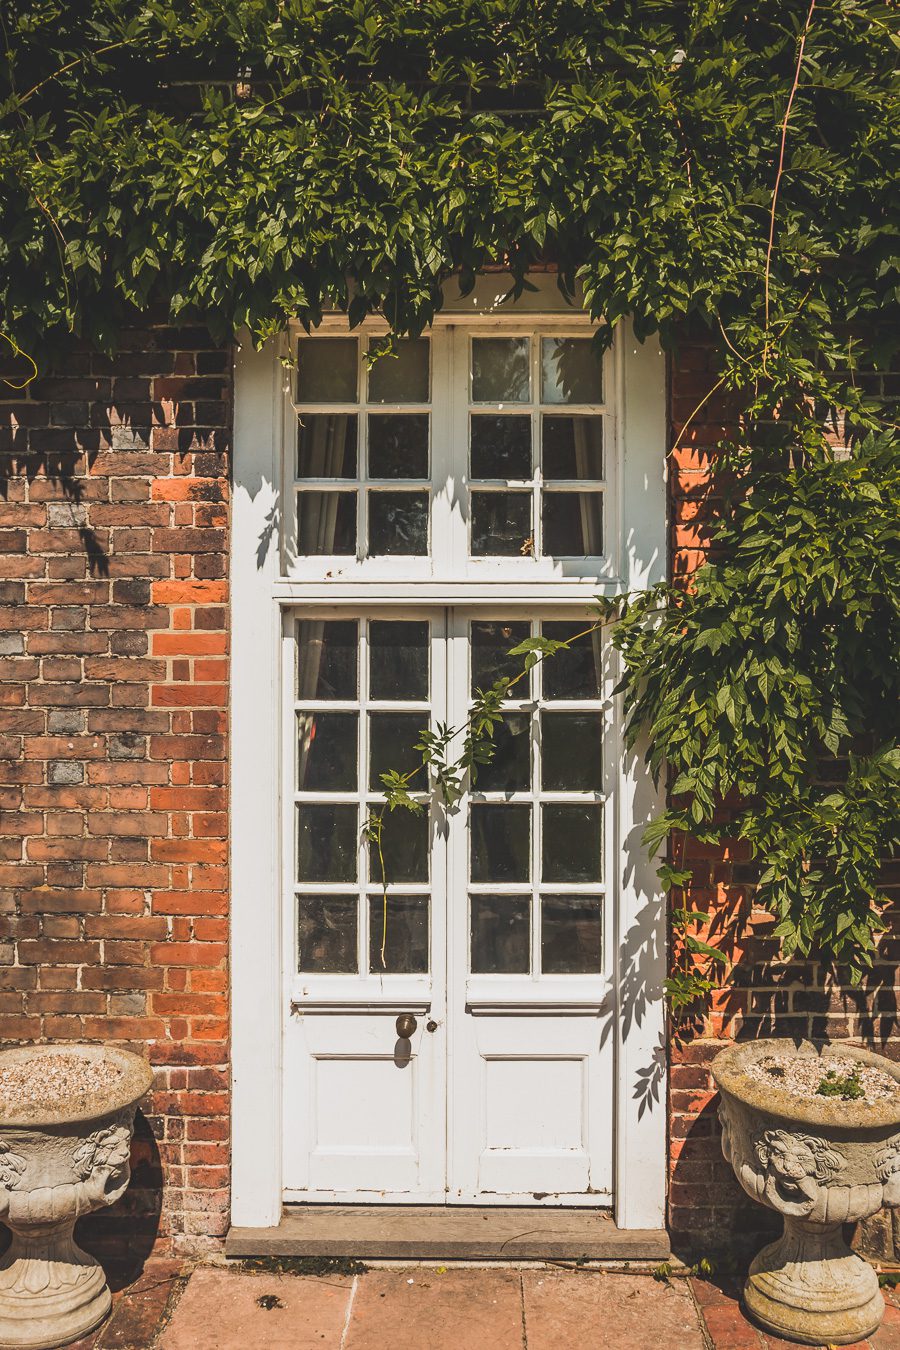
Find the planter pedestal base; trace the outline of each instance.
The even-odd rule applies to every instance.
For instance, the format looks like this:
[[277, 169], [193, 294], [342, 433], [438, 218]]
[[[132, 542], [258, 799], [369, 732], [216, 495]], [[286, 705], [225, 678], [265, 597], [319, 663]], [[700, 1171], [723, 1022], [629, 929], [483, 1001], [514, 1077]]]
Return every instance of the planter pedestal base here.
[[785, 1216], [783, 1237], [763, 1249], [752, 1263], [744, 1289], [744, 1304], [749, 1315], [766, 1330], [788, 1339], [811, 1345], [845, 1345], [864, 1340], [876, 1330], [883, 1318], [884, 1304], [874, 1269], [847, 1248], [840, 1224], [821, 1224]]
[[73, 1236], [74, 1218], [60, 1223], [30, 1226], [27, 1232], [13, 1231], [13, 1243], [0, 1261], [0, 1350], [44, 1350], [77, 1341], [96, 1327], [107, 1315], [111, 1306], [111, 1296], [103, 1270], [96, 1261], [76, 1244]]

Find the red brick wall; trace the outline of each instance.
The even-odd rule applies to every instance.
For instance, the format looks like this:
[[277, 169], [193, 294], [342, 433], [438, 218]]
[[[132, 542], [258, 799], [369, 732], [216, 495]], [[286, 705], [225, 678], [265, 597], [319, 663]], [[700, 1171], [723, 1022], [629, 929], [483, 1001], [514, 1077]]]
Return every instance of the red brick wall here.
[[229, 1150], [227, 932], [228, 476], [231, 358], [200, 329], [149, 328], [128, 334], [114, 359], [74, 348], [55, 370], [16, 390], [28, 371], [20, 361], [0, 369], [0, 739], [0, 1033], [7, 1040], [105, 1039], [146, 1051], [157, 1071], [152, 1103], [135, 1139], [135, 1182], [104, 1228], [133, 1242], [189, 1249], [219, 1237], [227, 1227]]
[[[763, 911], [756, 911], [741, 846], [720, 849], [689, 843], [686, 857], [694, 876], [689, 898], [694, 907], [722, 918], [739, 913], [748, 928], [741, 948], [730, 952], [736, 964], [732, 986], [714, 995], [708, 1016], [680, 1041], [670, 1039], [670, 1119], [669, 1224], [676, 1250], [713, 1256], [757, 1250], [762, 1237], [778, 1230], [780, 1221], [745, 1196], [721, 1155], [716, 1096], [709, 1069], [712, 1059], [731, 1040], [773, 1035], [852, 1040], [900, 1059], [900, 1026], [896, 1017], [900, 996], [900, 894], [891, 938], [881, 944], [880, 960], [866, 986], [857, 990], [831, 986], [815, 963], [796, 960], [786, 963], [776, 960], [776, 943], [768, 934], [773, 922]], [[670, 363], [669, 431], [670, 539], [671, 569], [674, 577], [686, 579], [707, 557], [708, 523], [717, 508], [711, 489], [710, 465], [716, 444], [728, 431], [728, 409], [714, 394], [695, 417], [697, 406], [717, 380], [712, 349], [700, 343], [685, 342]], [[867, 1228], [862, 1244], [875, 1253], [900, 1257], [900, 1214], [892, 1234], [890, 1216], [884, 1215]], [[885, 869], [885, 883], [899, 883], [900, 871]]]

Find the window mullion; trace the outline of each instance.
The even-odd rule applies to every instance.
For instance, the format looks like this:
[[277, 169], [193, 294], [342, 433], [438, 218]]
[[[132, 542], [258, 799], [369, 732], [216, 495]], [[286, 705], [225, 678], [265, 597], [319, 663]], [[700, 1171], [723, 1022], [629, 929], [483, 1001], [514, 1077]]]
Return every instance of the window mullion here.
[[[532, 809], [531, 856], [532, 886], [531, 909], [532, 918], [531, 931], [532, 948], [531, 955], [531, 977], [536, 980], [540, 974], [540, 952], [541, 902], [540, 897], [542, 824], [540, 798], [541, 766], [541, 728], [540, 711], [541, 701], [539, 694], [542, 687], [540, 662], [532, 670], [533, 687], [532, 691], [533, 747], [531, 794]], [[540, 624], [535, 619], [531, 625], [531, 636], [539, 636]]]
[[[449, 404], [443, 419], [447, 434], [446, 493], [448, 516], [447, 536], [449, 571], [453, 578], [462, 579], [466, 573], [468, 558], [468, 525], [471, 509], [471, 496], [469, 480], [468, 333], [454, 325], [447, 331], [444, 395]], [[455, 499], [455, 505], [451, 505], [451, 497]]]
[[368, 793], [369, 726], [368, 715], [369, 691], [369, 619], [365, 616], [359, 623], [358, 672], [359, 710], [359, 756], [358, 767], [360, 799], [360, 846], [357, 884], [359, 913], [358, 928], [358, 973], [360, 978], [366, 979], [369, 972], [369, 939], [370, 909], [367, 886], [368, 880], [368, 859], [369, 847], [365, 841], [363, 827], [369, 810]]
[[452, 458], [454, 401], [451, 386], [453, 328], [433, 331], [431, 338], [431, 423], [430, 427], [431, 449], [431, 540], [432, 574], [439, 576], [455, 576], [454, 540], [453, 535], [455, 524], [451, 500], [450, 485], [454, 475]]

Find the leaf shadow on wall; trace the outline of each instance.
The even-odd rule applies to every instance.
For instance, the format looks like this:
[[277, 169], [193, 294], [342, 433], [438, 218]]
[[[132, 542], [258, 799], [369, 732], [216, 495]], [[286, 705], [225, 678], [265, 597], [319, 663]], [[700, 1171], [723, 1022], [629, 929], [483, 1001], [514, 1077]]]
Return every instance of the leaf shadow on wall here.
[[147, 1117], [138, 1109], [131, 1146], [131, 1178], [125, 1194], [111, 1207], [85, 1216], [77, 1221], [75, 1233], [76, 1241], [100, 1262], [114, 1291], [133, 1283], [140, 1275], [158, 1237], [163, 1201], [163, 1171], [158, 1145]]
[[43, 479], [61, 492], [64, 501], [52, 503], [69, 507], [68, 514], [61, 512], [49, 528], [76, 529], [92, 576], [109, 575], [108, 557], [95, 530], [87, 522], [84, 483], [100, 451], [112, 443], [111, 407], [98, 400], [86, 400], [83, 385], [91, 382], [91, 376], [81, 373], [89, 359], [87, 352], [78, 350], [71, 353], [71, 372], [62, 368], [33, 376], [32, 365], [20, 356], [6, 355], [0, 363], [0, 499], [8, 501], [11, 482], [25, 479], [30, 493], [34, 484]]

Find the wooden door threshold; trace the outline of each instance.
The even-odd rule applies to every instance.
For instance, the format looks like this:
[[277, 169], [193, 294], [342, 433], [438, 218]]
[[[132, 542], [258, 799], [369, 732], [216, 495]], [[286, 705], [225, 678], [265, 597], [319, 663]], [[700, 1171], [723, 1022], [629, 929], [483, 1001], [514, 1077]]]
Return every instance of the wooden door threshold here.
[[663, 1261], [671, 1252], [666, 1230], [625, 1230], [617, 1228], [609, 1210], [510, 1206], [286, 1205], [279, 1225], [266, 1228], [230, 1227], [225, 1248], [227, 1257], [283, 1256], [370, 1259], [501, 1260], [584, 1260]]

